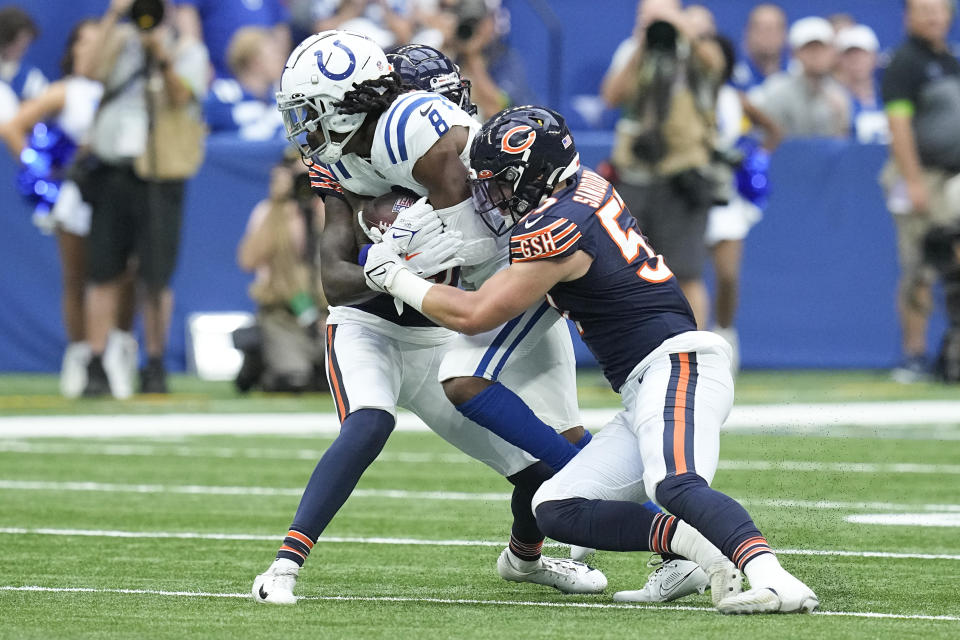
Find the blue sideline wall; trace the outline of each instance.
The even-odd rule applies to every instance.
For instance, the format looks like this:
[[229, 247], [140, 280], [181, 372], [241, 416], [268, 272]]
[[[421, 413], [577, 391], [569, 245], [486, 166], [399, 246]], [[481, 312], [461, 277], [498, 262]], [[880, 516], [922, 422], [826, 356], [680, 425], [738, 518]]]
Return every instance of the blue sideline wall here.
[[[739, 323], [742, 336], [743, 362], [746, 367], [886, 367], [897, 361], [899, 337], [893, 300], [897, 272], [893, 223], [885, 210], [875, 178], [886, 156], [886, 149], [828, 141], [786, 143], [775, 155], [772, 174], [775, 191], [765, 217], [747, 239]], [[168, 361], [171, 370], [184, 367], [184, 319], [191, 312], [253, 309], [245, 292], [251, 278], [236, 267], [235, 250], [253, 205], [266, 194], [268, 169], [282, 152], [279, 143], [244, 144], [232, 140], [210, 140], [205, 166], [189, 187], [180, 261], [173, 285], [177, 295]], [[41, 236], [29, 221], [29, 212], [13, 189], [14, 164], [6, 154], [0, 154], [0, 197], [3, 225], [0, 241], [3, 273], [0, 283], [0, 371], [56, 371], [65, 341], [61, 323], [59, 269], [54, 238]], [[611, 140], [608, 133], [585, 133], [577, 138], [586, 163], [593, 164], [605, 157]], [[578, 344], [580, 363], [592, 363], [587, 350]], [[944, 323], [938, 319], [930, 334], [934, 342]]]

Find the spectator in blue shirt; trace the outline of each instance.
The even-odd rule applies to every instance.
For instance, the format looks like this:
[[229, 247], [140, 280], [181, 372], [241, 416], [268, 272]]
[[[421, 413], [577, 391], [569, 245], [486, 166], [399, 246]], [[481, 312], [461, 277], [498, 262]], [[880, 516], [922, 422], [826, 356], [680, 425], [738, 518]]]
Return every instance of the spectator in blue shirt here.
[[205, 44], [217, 77], [230, 77], [230, 72], [227, 57], [227, 48], [235, 32], [243, 26], [261, 26], [272, 30], [277, 44], [286, 55], [291, 49], [291, 39], [289, 25], [289, 15], [284, 3], [280, 0], [244, 0], [240, 2], [229, 2], [222, 0], [178, 0], [178, 22], [185, 35], [194, 37]]
[[885, 113], [875, 72], [877, 65], [878, 40], [872, 29], [866, 25], [859, 24], [839, 31], [835, 42], [840, 55], [835, 77], [849, 92], [851, 103], [851, 133], [854, 140], [863, 144], [874, 143], [885, 144], [889, 142], [889, 124]]
[[770, 76], [788, 69], [788, 58], [786, 50], [787, 26], [786, 15], [777, 4], [764, 3], [756, 6], [749, 15], [744, 42], [744, 51], [734, 69], [732, 82], [736, 88], [746, 92], [762, 84]]
[[[8, 86], [20, 101], [28, 100], [41, 94], [48, 85], [48, 80], [38, 68], [23, 64], [22, 60], [29, 47], [38, 35], [38, 30], [32, 18], [24, 11], [17, 7], [11, 6], [0, 9], [0, 80]], [[9, 92], [3, 91], [8, 97]], [[15, 103], [13, 109], [14, 113], [16, 109]]]
[[274, 94], [284, 63], [283, 56], [269, 30], [261, 27], [243, 27], [234, 34], [227, 51], [227, 61], [233, 77], [215, 79], [204, 105], [205, 117], [212, 133], [233, 133], [246, 140], [264, 140], [282, 136], [283, 128], [282, 119], [276, 105]]

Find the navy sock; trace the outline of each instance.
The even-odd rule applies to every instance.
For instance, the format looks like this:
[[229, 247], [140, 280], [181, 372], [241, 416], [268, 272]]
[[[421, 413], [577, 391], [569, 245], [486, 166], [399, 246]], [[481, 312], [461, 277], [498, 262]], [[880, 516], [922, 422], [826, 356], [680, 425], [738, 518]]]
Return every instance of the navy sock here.
[[584, 429], [584, 435], [573, 445], [582, 450], [593, 438], [592, 434], [588, 430]]
[[520, 397], [499, 383], [494, 383], [466, 402], [456, 407], [464, 416], [489, 430], [514, 445], [536, 457], [555, 470], [559, 470], [577, 454], [579, 449], [538, 418], [523, 401]]
[[509, 546], [515, 555], [524, 560], [535, 560], [540, 557], [544, 536], [538, 526], [533, 512], [531, 503], [534, 495], [542, 483], [554, 475], [554, 471], [546, 464], [538, 461], [517, 473], [506, 477], [514, 486], [511, 502], [511, 508], [514, 518], [511, 533]]
[[604, 500], [588, 500], [583, 497], [543, 502], [536, 509], [537, 522], [544, 534], [560, 542], [610, 551], [647, 551], [651, 549], [650, 540], [655, 519], [665, 517], [652, 513], [641, 505], [633, 502]]
[[686, 473], [664, 479], [658, 486], [656, 492], [657, 500], [671, 513], [681, 518], [696, 529], [717, 547], [741, 569], [749, 560], [764, 553], [772, 553], [771, 549], [746, 510], [732, 498], [709, 487], [703, 478], [693, 473]]
[[394, 427], [394, 417], [386, 411], [371, 409], [361, 409], [350, 414], [342, 421], [340, 434], [318, 462], [305, 489], [289, 532], [277, 554], [277, 558], [287, 558], [302, 565], [314, 543], [352, 492], [364, 471], [379, 455]]

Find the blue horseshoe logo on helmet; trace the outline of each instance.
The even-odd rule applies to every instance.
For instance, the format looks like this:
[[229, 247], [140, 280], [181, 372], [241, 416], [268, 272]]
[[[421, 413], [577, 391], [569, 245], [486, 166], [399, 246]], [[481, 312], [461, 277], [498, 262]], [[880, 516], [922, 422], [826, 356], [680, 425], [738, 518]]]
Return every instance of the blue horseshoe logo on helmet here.
[[332, 73], [326, 67], [323, 60], [324, 51], [318, 51], [314, 53], [317, 60], [317, 65], [321, 73], [326, 77], [332, 80], [337, 81], [346, 79], [356, 69], [356, 58], [354, 54], [346, 45], [342, 44], [340, 40], [334, 40], [333, 46], [340, 48], [347, 54], [349, 60], [349, 64], [346, 70], [341, 73]]

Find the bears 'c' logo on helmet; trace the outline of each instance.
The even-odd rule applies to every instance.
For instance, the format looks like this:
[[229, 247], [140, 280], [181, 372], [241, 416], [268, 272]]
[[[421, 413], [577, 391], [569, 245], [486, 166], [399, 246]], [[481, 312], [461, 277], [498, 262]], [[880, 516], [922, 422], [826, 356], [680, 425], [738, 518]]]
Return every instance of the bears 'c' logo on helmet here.
[[[521, 125], [512, 128], [506, 132], [501, 141], [501, 147], [503, 151], [512, 154], [521, 153], [530, 147], [534, 142], [536, 137], [536, 133], [533, 128], [527, 125]], [[525, 131], [528, 132], [526, 137], [519, 145], [515, 146], [509, 142], [514, 135]]]

